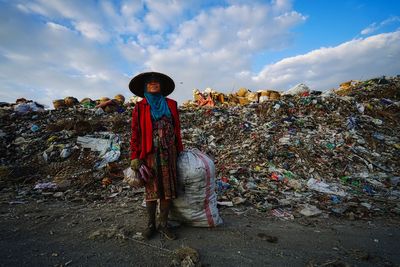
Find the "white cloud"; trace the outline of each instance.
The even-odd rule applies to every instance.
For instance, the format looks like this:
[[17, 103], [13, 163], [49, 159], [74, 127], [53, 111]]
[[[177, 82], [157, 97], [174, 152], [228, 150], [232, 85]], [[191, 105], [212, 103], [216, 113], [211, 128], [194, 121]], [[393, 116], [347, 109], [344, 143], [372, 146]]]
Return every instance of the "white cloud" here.
[[121, 4], [121, 8], [120, 9], [122, 14], [127, 17], [131, 17], [133, 16], [142, 9], [143, 5], [141, 1], [125, 1]]
[[373, 33], [377, 31], [383, 27], [389, 25], [393, 24], [398, 23], [400, 22], [400, 17], [396, 16], [392, 16], [387, 19], [379, 23], [375, 22], [371, 24], [366, 28], [361, 31], [361, 34], [364, 35], [368, 35]]
[[38, 4], [34, 3], [30, 3], [28, 1], [25, 5], [25, 3], [23, 4], [21, 3], [16, 5], [17, 8], [25, 13], [35, 13], [40, 14], [45, 16], [48, 15], [48, 12], [42, 7]]
[[[193, 88], [213, 87], [218, 90], [228, 92], [250, 83], [250, 79], [243, 81], [243, 73], [248, 72], [251, 67], [251, 57], [261, 51], [286, 47], [291, 37], [290, 30], [295, 26], [303, 22], [307, 18], [296, 12], [287, 12], [288, 5], [276, 6], [257, 3], [253, 5], [233, 5], [225, 7], [216, 7], [203, 11], [192, 19], [186, 21], [180, 25], [176, 33], [169, 34], [170, 45], [165, 48], [154, 47], [148, 50], [148, 59], [145, 64], [147, 69], [165, 71], [177, 79], [177, 89], [174, 96], [182, 101], [191, 98]], [[286, 3], [285, 1], [279, 1], [275, 4]]]
[[[99, 9], [97, 2], [91, 1], [86, 1], [72, 0], [66, 1], [58, 0], [46, 1], [48, 0], [26, 1], [22, 0], [17, 6], [22, 11], [41, 15], [53, 22], [59, 20], [68, 20], [73, 27], [84, 36], [90, 39], [103, 43], [110, 40], [109, 34], [106, 30], [107, 26], [103, 24], [102, 17], [95, 9]], [[58, 23], [56, 24], [63, 26], [62, 24]]]
[[199, 7], [201, 1], [191, 0], [167, 0], [163, 1], [155, 0], [145, 0], [144, 3], [148, 11], [144, 18], [144, 22], [153, 30], [161, 32], [165, 31], [169, 29], [180, 24], [184, 18], [184, 14]]
[[64, 18], [76, 20], [82, 20], [86, 19], [86, 20], [90, 18], [94, 20], [98, 15], [96, 11], [96, 6], [95, 1], [87, 0], [89, 1], [71, 0], [67, 1], [61, 0], [54, 0], [50, 1], [46, 0], [37, 0], [37, 3], [33, 3], [36, 1], [27, 1], [27, 5], [35, 5], [40, 6], [41, 9], [45, 11], [40, 14], [49, 17], [60, 18]]
[[85, 36], [90, 39], [97, 40], [95, 41], [102, 42], [107, 42], [110, 38], [107, 32], [104, 31], [101, 27], [102, 26], [89, 22], [81, 21], [83, 22], [80, 22], [74, 23], [75, 28]]
[[47, 22], [46, 24], [52, 29], [60, 31], [69, 31], [69, 29], [63, 25], [52, 22]]
[[148, 53], [147, 49], [140, 45], [135, 41], [132, 40], [127, 43], [121, 42], [118, 43], [118, 48], [123, 56], [125, 57], [125, 59], [135, 64], [141, 64], [146, 61], [148, 54]]
[[174, 1], [167, 2], [157, 1], [147, 1], [147, 5], [150, 11], [146, 16], [145, 20], [150, 27], [154, 30], [162, 30], [166, 29], [169, 25], [175, 21], [174, 17], [179, 17], [181, 12], [182, 12], [182, 8], [178, 2]]
[[[85, 97], [99, 98], [104, 95], [108, 96], [122, 92], [127, 93], [126, 84], [130, 81], [118, 69], [111, 52], [104, 48], [96, 48], [91, 42], [63, 26], [54, 22], [40, 23], [35, 23], [35, 18], [30, 16], [22, 16], [14, 9], [8, 7], [0, 11], [0, 59], [0, 89], [0, 96], [2, 100], [13, 102], [16, 98], [24, 97], [36, 100], [51, 106], [52, 100], [71, 95], [79, 99]], [[18, 20], [11, 19], [19, 16]]]
[[220, 7], [212, 9], [209, 13], [203, 12], [193, 19], [182, 24], [177, 34], [171, 38], [177, 48], [184, 47], [198, 47], [203, 50], [216, 50], [220, 49], [239, 50], [243, 50], [250, 53], [282, 45], [285, 44], [290, 28], [304, 21], [305, 17], [296, 12], [288, 12], [279, 13], [269, 5], [251, 5], [229, 6], [225, 8]]
[[376, 24], [375, 22], [371, 24], [366, 28], [361, 31], [362, 36], [363, 35], [367, 35], [372, 33], [376, 31], [379, 27], [378, 27], [377, 23]]
[[396, 32], [376, 35], [363, 39], [358, 39], [347, 42], [335, 47], [317, 49], [306, 54], [284, 59], [274, 64], [268, 65], [257, 75], [252, 78], [256, 87], [286, 89], [302, 81], [316, 90], [325, 90], [337, 87], [339, 82], [341, 82], [352, 79], [366, 79], [382, 75], [399, 75], [400, 69], [400, 31]]
[[135, 16], [138, 11], [143, 7], [140, 1], [136, 1], [121, 3], [121, 6], [115, 5], [111, 2], [102, 1], [100, 3], [101, 9], [100, 9], [103, 16], [102, 27], [106, 28], [110, 33], [110, 35], [127, 34], [136, 34], [140, 32], [143, 28], [142, 24], [139, 19]]

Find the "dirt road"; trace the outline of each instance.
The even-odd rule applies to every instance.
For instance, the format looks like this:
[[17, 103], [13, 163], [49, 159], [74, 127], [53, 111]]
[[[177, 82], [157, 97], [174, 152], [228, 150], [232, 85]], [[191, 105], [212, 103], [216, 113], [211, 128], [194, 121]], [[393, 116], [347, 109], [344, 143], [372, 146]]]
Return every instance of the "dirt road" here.
[[200, 255], [201, 266], [400, 266], [399, 242], [400, 238], [399, 223], [393, 219], [377, 219], [370, 221], [351, 221], [334, 218], [297, 218], [293, 221], [281, 221], [250, 209], [240, 212], [230, 209], [220, 210], [226, 224], [214, 229], [204, 229], [185, 226], [178, 226], [175, 230], [179, 237], [177, 241], [165, 241], [158, 236], [151, 240], [145, 242], [134, 239], [135, 234], [141, 230], [145, 221], [144, 211], [140, 199], [130, 200], [114, 198], [106, 201], [83, 202], [79, 203], [52, 199], [41, 201], [29, 201], [22, 204], [3, 202], [0, 206], [0, 266], [169, 266], [174, 258], [172, 250], [184, 246], [188, 246], [198, 251]]

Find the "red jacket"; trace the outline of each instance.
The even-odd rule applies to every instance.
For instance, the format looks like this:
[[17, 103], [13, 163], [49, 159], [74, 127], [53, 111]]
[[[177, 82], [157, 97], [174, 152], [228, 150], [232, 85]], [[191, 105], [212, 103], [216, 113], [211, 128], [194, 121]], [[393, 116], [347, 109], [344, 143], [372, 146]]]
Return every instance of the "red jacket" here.
[[[146, 99], [144, 99], [137, 103], [132, 113], [132, 125], [131, 127], [132, 133], [130, 145], [131, 151], [131, 159], [144, 159], [148, 154], [152, 152], [152, 125], [150, 105], [148, 104]], [[176, 139], [177, 153], [181, 152], [183, 148], [181, 137], [180, 123], [178, 110], [177, 106], [177, 102], [171, 99], [166, 98], [167, 103], [172, 115], [174, 126]]]

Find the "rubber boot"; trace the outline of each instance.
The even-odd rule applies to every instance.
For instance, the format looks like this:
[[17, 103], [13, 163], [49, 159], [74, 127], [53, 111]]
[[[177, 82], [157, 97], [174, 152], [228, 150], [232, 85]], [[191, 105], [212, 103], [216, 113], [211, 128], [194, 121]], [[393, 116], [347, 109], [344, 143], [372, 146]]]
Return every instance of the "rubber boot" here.
[[160, 210], [159, 223], [158, 230], [162, 236], [169, 240], [174, 240], [176, 239], [176, 235], [169, 230], [167, 226], [168, 220], [168, 216], [171, 204], [171, 200], [160, 200]]
[[146, 206], [148, 218], [147, 226], [143, 233], [143, 237], [147, 240], [151, 238], [156, 232], [156, 212], [157, 202], [155, 201], [147, 201], [146, 204]]

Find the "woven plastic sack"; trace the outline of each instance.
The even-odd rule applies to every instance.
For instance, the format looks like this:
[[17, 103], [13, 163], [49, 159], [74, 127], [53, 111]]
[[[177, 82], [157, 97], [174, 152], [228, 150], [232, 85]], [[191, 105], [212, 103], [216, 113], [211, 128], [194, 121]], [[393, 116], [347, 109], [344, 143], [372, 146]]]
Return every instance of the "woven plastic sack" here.
[[177, 169], [179, 190], [178, 191], [178, 198], [172, 202], [171, 218], [185, 223], [192, 226], [201, 227], [214, 227], [221, 224], [222, 220], [218, 213], [217, 204], [217, 199], [215, 191], [215, 167], [213, 161], [205, 154], [196, 149], [184, 150], [178, 158]]
[[306, 85], [302, 83], [300, 83], [291, 88], [282, 94], [285, 95], [300, 95], [305, 93], [309, 93], [310, 92], [310, 88]]

